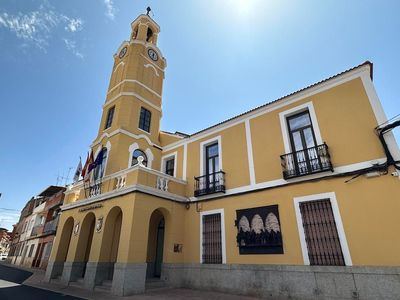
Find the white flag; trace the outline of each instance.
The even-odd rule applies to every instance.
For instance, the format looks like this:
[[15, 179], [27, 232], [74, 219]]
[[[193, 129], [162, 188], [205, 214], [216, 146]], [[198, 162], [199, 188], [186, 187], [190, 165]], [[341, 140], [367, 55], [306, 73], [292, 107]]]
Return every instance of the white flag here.
[[76, 182], [78, 181], [82, 171], [82, 166], [81, 157], [77, 167], [74, 177], [73, 181]]

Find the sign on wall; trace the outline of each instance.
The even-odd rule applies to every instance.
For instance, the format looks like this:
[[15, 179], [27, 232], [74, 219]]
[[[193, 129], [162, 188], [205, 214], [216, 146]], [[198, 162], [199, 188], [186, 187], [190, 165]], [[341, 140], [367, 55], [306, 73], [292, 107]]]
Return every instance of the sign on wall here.
[[281, 229], [279, 216], [278, 205], [273, 205], [267, 206], [246, 209], [238, 210], [236, 211], [237, 217], [236, 223], [238, 231], [237, 238], [237, 242], [240, 254], [283, 254], [283, 246]]

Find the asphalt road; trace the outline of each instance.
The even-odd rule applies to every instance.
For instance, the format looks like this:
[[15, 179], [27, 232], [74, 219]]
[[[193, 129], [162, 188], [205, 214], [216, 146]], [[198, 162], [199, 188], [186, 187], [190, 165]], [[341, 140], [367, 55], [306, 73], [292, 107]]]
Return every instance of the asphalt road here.
[[0, 300], [37, 300], [49, 299], [64, 300], [78, 300], [83, 298], [78, 298], [46, 290], [23, 285], [23, 282], [33, 274], [30, 272], [14, 268], [3, 265], [0, 265]]

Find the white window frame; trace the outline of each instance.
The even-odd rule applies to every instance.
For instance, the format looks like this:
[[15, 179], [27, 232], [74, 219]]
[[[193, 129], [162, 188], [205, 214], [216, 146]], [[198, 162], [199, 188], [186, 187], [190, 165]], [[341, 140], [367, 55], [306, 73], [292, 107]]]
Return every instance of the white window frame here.
[[221, 240], [222, 260], [222, 264], [226, 264], [226, 250], [225, 229], [224, 209], [214, 209], [216, 210], [212, 210], [200, 212], [200, 262], [202, 265], [203, 261], [203, 232], [203, 216], [207, 215], [216, 214], [220, 214], [221, 220]]
[[352, 261], [343, 225], [335, 193], [333, 192], [324, 193], [304, 196], [294, 198], [294, 205], [298, 228], [300, 241], [304, 263], [304, 265], [310, 265], [308, 251], [303, 224], [302, 217], [300, 209], [300, 203], [312, 201], [319, 200], [329, 199], [331, 204], [332, 209], [340, 243], [346, 267], [347, 266], [352, 266]]
[[317, 145], [323, 144], [323, 142], [319, 126], [314, 108], [313, 104], [311, 101], [295, 107], [284, 111], [279, 114], [284, 145], [285, 151], [286, 154], [294, 151], [294, 149], [291, 149], [290, 137], [289, 133], [289, 129], [287, 125], [287, 118], [296, 114], [306, 111], [308, 111], [310, 116], [313, 129], [316, 140]]
[[131, 166], [132, 162], [132, 156], [134, 151], [138, 149], [143, 150], [147, 157], [147, 167], [151, 169], [153, 160], [154, 160], [154, 156], [150, 148], [148, 148], [145, 150], [139, 147], [138, 143], [134, 142], [136, 143], [131, 144], [128, 149], [129, 155], [128, 164], [128, 168], [133, 167]]
[[177, 151], [172, 153], [162, 156], [161, 161], [161, 166], [160, 171], [165, 174], [166, 174], [166, 169], [165, 171], [166, 163], [166, 162], [172, 158], [174, 158], [174, 170], [173, 177], [176, 177], [177, 167]]
[[216, 142], [218, 142], [218, 148], [219, 154], [218, 158], [219, 162], [219, 171], [223, 170], [222, 161], [222, 150], [221, 135], [217, 136], [207, 140], [200, 143], [200, 176], [206, 175], [205, 173], [206, 167], [205, 165], [206, 147]]

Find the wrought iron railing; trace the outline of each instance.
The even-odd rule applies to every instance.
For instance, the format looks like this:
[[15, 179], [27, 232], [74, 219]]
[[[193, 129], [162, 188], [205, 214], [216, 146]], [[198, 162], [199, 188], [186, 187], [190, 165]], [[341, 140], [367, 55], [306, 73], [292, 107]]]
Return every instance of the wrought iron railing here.
[[281, 163], [283, 170], [283, 175], [284, 179], [288, 179], [311, 174], [327, 171], [333, 171], [333, 169], [328, 148], [328, 147], [325, 143], [320, 145], [302, 150], [287, 154], [281, 156]]
[[58, 224], [59, 219], [58, 215], [57, 217], [50, 221], [46, 223], [45, 222], [43, 233], [46, 234], [51, 234], [56, 232]]
[[90, 185], [91, 186], [85, 187], [85, 195], [87, 198], [99, 195], [100, 193], [101, 195], [101, 182]]
[[196, 197], [209, 194], [216, 193], [220, 192], [225, 193], [225, 172], [221, 171], [217, 172], [201, 176], [195, 178], [194, 196]]

